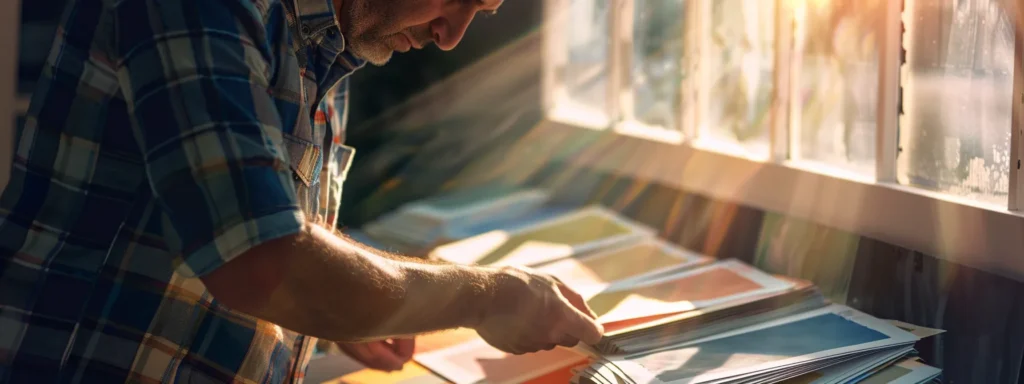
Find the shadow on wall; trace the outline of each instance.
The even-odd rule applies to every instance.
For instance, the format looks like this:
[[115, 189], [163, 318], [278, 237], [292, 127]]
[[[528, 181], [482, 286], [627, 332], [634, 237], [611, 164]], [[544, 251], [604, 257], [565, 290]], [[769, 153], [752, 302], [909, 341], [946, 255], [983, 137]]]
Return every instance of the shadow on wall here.
[[[445, 52], [432, 45], [424, 49], [395, 55], [387, 65], [382, 67], [367, 66], [356, 73], [351, 80], [352, 95], [349, 128], [358, 126], [363, 122], [384, 113], [435, 83], [439, 82], [480, 59], [523, 36], [541, 24], [543, 0], [505, 1], [497, 14], [490, 16], [478, 16], [470, 26], [463, 41], [452, 51]], [[359, 140], [358, 133], [349, 133], [352, 139]]]
[[497, 15], [478, 18], [470, 28], [462, 44], [453, 51], [443, 52], [433, 47], [420, 51], [397, 55], [385, 67], [366, 67], [352, 77], [349, 123], [346, 142], [358, 150], [345, 185], [339, 225], [357, 227], [404, 202], [427, 196], [447, 187], [484, 155], [500, 153], [521, 137], [540, 120], [540, 44], [541, 0], [507, 1]]

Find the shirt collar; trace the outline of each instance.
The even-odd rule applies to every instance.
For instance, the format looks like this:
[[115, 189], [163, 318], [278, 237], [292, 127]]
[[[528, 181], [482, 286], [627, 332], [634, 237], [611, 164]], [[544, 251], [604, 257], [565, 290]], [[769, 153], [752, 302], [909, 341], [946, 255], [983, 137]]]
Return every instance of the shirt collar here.
[[291, 0], [293, 6], [294, 18], [299, 25], [297, 29], [301, 35], [301, 39], [308, 42], [313, 42], [328, 51], [336, 55], [335, 62], [341, 65], [346, 71], [353, 71], [364, 66], [366, 62], [346, 49], [346, 41], [337, 22], [336, 11], [332, 0]]
[[332, 0], [292, 0], [294, 5], [296, 19], [299, 24], [299, 31], [304, 35], [303, 38], [309, 38], [330, 29], [340, 32], [340, 28], [337, 23], [336, 14]]

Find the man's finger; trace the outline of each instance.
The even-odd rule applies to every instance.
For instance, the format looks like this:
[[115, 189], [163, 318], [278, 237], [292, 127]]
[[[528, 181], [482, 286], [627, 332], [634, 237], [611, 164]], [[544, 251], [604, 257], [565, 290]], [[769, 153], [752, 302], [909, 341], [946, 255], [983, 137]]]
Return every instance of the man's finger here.
[[579, 339], [575, 337], [569, 335], [565, 335], [558, 341], [557, 345], [569, 348], [575, 347], [579, 343]]
[[395, 351], [390, 346], [383, 342], [374, 342], [366, 344], [368, 351], [371, 356], [373, 361], [382, 367], [387, 370], [397, 370], [401, 369], [406, 361], [398, 356]]
[[391, 344], [397, 356], [405, 362], [411, 360], [415, 350], [415, 338], [409, 338], [407, 339], [393, 339]]
[[584, 313], [592, 319], [596, 319], [597, 315], [591, 310], [584, 299], [575, 291], [563, 284], [557, 284], [561, 295], [571, 304], [582, 313]]
[[569, 308], [567, 315], [568, 317], [566, 333], [578, 339], [582, 342], [591, 345], [597, 344], [603, 338], [603, 327], [593, 319], [574, 308]]
[[339, 343], [338, 345], [347, 355], [368, 368], [379, 370], [386, 370], [386, 368], [381, 366], [374, 359], [365, 343]]

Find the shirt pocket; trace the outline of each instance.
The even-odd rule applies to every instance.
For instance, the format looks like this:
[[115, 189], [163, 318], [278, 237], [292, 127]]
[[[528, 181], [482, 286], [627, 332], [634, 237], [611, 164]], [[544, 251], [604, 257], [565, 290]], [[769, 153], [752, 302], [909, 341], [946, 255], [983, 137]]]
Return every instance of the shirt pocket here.
[[322, 162], [321, 146], [295, 136], [286, 134], [284, 137], [284, 143], [287, 153], [287, 159], [295, 179], [308, 187], [315, 185], [319, 182], [319, 175]]
[[316, 217], [319, 208], [320, 174], [323, 155], [320, 146], [292, 135], [285, 134], [284, 139], [284, 145], [287, 152], [287, 158], [294, 182], [297, 201], [304, 213], [310, 217]]

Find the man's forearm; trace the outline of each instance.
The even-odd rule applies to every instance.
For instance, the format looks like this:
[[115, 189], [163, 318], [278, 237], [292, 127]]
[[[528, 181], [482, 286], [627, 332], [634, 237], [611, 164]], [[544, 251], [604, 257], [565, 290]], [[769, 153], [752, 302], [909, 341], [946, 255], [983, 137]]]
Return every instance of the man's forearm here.
[[[258, 247], [225, 266], [237, 269], [225, 273], [233, 275], [211, 284], [222, 289], [210, 291], [219, 299], [224, 296], [226, 305], [231, 306], [233, 301], [237, 309], [305, 334], [337, 341], [358, 341], [400, 336], [475, 325], [485, 313], [493, 295], [493, 269], [429, 263], [385, 257], [344, 238], [338, 237], [321, 227], [313, 226], [301, 235], [273, 241]], [[235, 285], [226, 281], [239, 279], [246, 276], [260, 276], [253, 297], [234, 297]]]
[[384, 257], [397, 260], [410, 261], [424, 263], [450, 265], [450, 262], [435, 258], [430, 257], [430, 255], [416, 256], [404, 255], [374, 248], [355, 239], [344, 233], [336, 229], [334, 231], [334, 235], [342, 239], [348, 243], [374, 254]]

